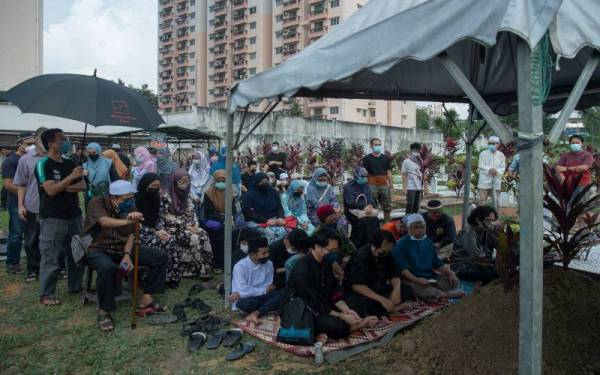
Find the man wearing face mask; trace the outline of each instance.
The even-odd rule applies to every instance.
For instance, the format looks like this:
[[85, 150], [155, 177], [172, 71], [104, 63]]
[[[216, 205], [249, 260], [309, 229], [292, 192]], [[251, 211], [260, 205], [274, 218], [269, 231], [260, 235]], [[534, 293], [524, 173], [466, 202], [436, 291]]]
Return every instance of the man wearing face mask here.
[[37, 280], [39, 273], [40, 254], [39, 249], [39, 202], [38, 185], [35, 176], [35, 168], [38, 162], [45, 154], [41, 142], [41, 134], [48, 129], [41, 127], [36, 130], [35, 137], [35, 145], [29, 146], [29, 150], [19, 161], [13, 182], [18, 188], [18, 195], [19, 217], [25, 222], [24, 233], [24, 246], [27, 258], [27, 273], [26, 282], [32, 282]]
[[501, 189], [502, 177], [505, 171], [506, 165], [505, 157], [503, 153], [497, 149], [500, 142], [499, 138], [495, 136], [491, 136], [488, 140], [488, 148], [480, 153], [478, 162], [479, 176], [478, 186], [480, 202], [484, 203], [490, 198], [493, 190], [495, 197], [495, 202], [499, 202], [499, 200]]
[[24, 155], [31, 149], [31, 147], [35, 148], [34, 142], [34, 138], [31, 133], [24, 133], [19, 135], [16, 144], [16, 151], [8, 156], [2, 164], [2, 175], [5, 187], [7, 191], [7, 206], [9, 217], [9, 230], [6, 249], [7, 253], [6, 262], [6, 272], [13, 274], [21, 273], [20, 258], [25, 223], [20, 219], [18, 209], [18, 186], [13, 183], [20, 159]]
[[[144, 218], [140, 212], [135, 211], [134, 194], [137, 189], [128, 181], [119, 180], [110, 184], [108, 196], [93, 198], [89, 204], [84, 227], [84, 233], [93, 235], [94, 239], [86, 256], [91, 267], [97, 272], [98, 316], [97, 320], [99, 328], [103, 331], [110, 331], [115, 327], [111, 315], [116, 309], [115, 299], [118, 289], [116, 278], [120, 271], [129, 272], [133, 270], [133, 255], [135, 226], [139, 224]], [[168, 257], [166, 253], [156, 248], [142, 246], [139, 253], [139, 264], [148, 267], [147, 277], [144, 283], [144, 293], [139, 302], [139, 311], [141, 315], [163, 312], [167, 311], [166, 306], [160, 304], [153, 299], [153, 295], [163, 293], [165, 289], [165, 285]]]
[[418, 213], [424, 187], [423, 165], [423, 161], [420, 155], [420, 151], [422, 147], [420, 143], [414, 143], [410, 145], [410, 153], [403, 162], [401, 168], [403, 192], [406, 196], [406, 214]]
[[287, 158], [287, 154], [280, 150], [279, 142], [276, 141], [272, 143], [271, 151], [266, 154], [265, 159], [265, 172], [272, 172], [276, 176], [278, 176], [286, 171], [284, 170]]
[[269, 247], [266, 239], [261, 237], [248, 240], [249, 245], [248, 256], [240, 261], [234, 266], [232, 284], [232, 293], [229, 298], [233, 310], [239, 310], [246, 314], [245, 320], [258, 324], [260, 316], [267, 314], [268, 312], [278, 310], [285, 294], [285, 290], [277, 290], [273, 283], [274, 271], [273, 264], [269, 259]]
[[426, 235], [426, 223], [421, 214], [411, 214], [406, 218], [409, 234], [397, 242], [392, 252], [394, 258], [401, 272], [402, 277], [406, 284], [410, 286], [415, 296], [430, 302], [444, 302], [451, 298], [458, 298], [463, 296], [464, 292], [452, 290], [459, 287], [460, 282], [455, 273], [438, 257], [434, 244]]
[[342, 256], [350, 256], [356, 253], [357, 249], [353, 242], [349, 240], [347, 234], [342, 230], [338, 224], [339, 217], [333, 206], [329, 205], [323, 205], [317, 209], [316, 214], [320, 222], [315, 231], [317, 231], [323, 228], [327, 228], [335, 231], [341, 241], [340, 246]]
[[334, 274], [333, 265], [336, 261], [340, 242], [339, 238], [334, 231], [325, 228], [319, 230], [311, 237], [313, 246], [306, 256], [300, 258], [291, 271], [288, 282], [288, 290], [289, 294], [303, 299], [305, 303], [315, 315], [315, 331], [318, 341], [324, 343], [328, 338], [337, 339], [347, 338], [352, 331], [366, 327], [370, 327], [377, 323], [377, 317], [372, 316], [361, 318], [356, 311], [352, 310], [343, 299], [343, 290]]
[[364, 157], [362, 161], [362, 166], [367, 170], [368, 174], [367, 178], [370, 189], [374, 199], [378, 202], [379, 207], [383, 210], [385, 223], [390, 220], [391, 210], [391, 188], [393, 183], [392, 176], [392, 168], [391, 163], [384, 152], [381, 140], [377, 138], [374, 138], [369, 142], [373, 152]]
[[242, 181], [242, 192], [244, 193], [248, 191], [252, 186], [254, 181], [254, 177], [256, 173], [257, 169], [257, 165], [256, 161], [252, 160], [249, 160], [246, 165], [246, 171], [241, 175]]
[[400, 270], [391, 256], [391, 251], [395, 243], [394, 237], [390, 232], [381, 230], [373, 234], [370, 243], [360, 248], [356, 255], [352, 257], [347, 267], [349, 271], [347, 275], [346, 300], [350, 308], [355, 310], [362, 317], [370, 315], [381, 316], [386, 316], [390, 313], [405, 310], [409, 305], [401, 303], [409, 297], [409, 287], [401, 291], [401, 275]]
[[41, 257], [40, 266], [40, 302], [46, 306], [53, 306], [61, 303], [56, 297], [56, 282], [60, 271], [59, 264], [59, 256], [64, 253], [66, 260], [68, 279], [69, 292], [76, 293], [81, 289], [81, 278], [83, 270], [74, 262], [71, 252], [70, 244], [72, 236], [81, 232], [81, 212], [79, 205], [78, 193], [87, 189], [82, 177], [84, 168], [75, 165], [74, 161], [61, 157], [71, 151], [71, 146], [61, 129], [56, 128], [46, 130], [41, 136], [43, 148], [49, 151], [46, 156], [39, 160], [36, 166], [35, 175], [38, 183], [40, 203], [40, 241], [39, 245]]
[[272, 243], [269, 247], [269, 258], [273, 264], [275, 272], [274, 283], [277, 289], [281, 289], [285, 287], [286, 283], [285, 268], [285, 264], [288, 259], [299, 252], [302, 246], [307, 243], [308, 236], [306, 232], [301, 229], [296, 228], [286, 235], [284, 239]]
[[556, 169], [565, 180], [567, 176], [571, 176], [574, 178], [580, 178], [578, 187], [573, 194], [575, 195], [585, 187], [592, 183], [591, 168], [594, 162], [594, 158], [592, 154], [583, 149], [584, 138], [580, 135], [574, 135], [569, 138], [570, 148], [570, 152], [562, 154], [557, 164]]

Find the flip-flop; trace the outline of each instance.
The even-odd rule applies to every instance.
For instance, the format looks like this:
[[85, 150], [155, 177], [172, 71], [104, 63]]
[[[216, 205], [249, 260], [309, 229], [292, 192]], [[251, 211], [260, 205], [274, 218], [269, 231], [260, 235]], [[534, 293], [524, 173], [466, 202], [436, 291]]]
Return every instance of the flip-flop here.
[[107, 313], [103, 313], [105, 314], [99, 314], [97, 318], [97, 322], [98, 326], [102, 332], [110, 332], [114, 330], [114, 324], [111, 315]]
[[231, 352], [226, 355], [225, 360], [229, 361], [233, 361], [241, 358], [255, 349], [256, 344], [253, 340], [249, 342], [240, 342], [236, 344]]
[[187, 346], [187, 350], [191, 352], [195, 352], [206, 342], [207, 336], [205, 333], [201, 332], [193, 332], [191, 336], [189, 337]]
[[226, 334], [226, 332], [224, 331], [219, 331], [208, 340], [207, 344], [206, 349], [210, 350], [214, 350], [218, 348], [221, 344], [222, 341]]
[[234, 328], [227, 331], [223, 340], [223, 347], [228, 348], [232, 347], [240, 341], [243, 335], [243, 331], [242, 330], [238, 328]]
[[146, 322], [151, 325], [162, 325], [174, 323], [178, 321], [178, 320], [177, 316], [173, 315], [165, 314], [155, 314], [153, 315], [148, 315]]
[[175, 304], [172, 311], [174, 316], [176, 316], [178, 321], [182, 322], [186, 322], [187, 321], [187, 317], [185, 311], [185, 306], [182, 304]]

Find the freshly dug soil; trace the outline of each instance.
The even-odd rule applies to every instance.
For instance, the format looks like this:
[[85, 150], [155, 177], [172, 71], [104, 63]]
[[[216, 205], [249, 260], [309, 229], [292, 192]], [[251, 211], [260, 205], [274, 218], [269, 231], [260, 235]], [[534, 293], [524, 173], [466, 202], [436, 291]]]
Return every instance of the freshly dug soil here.
[[[417, 324], [413, 329], [398, 335], [384, 350], [383, 357], [387, 357], [392, 353], [397, 353], [398, 372], [393, 365], [387, 368], [395, 373], [408, 374], [516, 374], [518, 367], [518, 290], [506, 293], [502, 284], [496, 282], [480, 290], [460, 303], [425, 321]], [[600, 374], [600, 283], [579, 272], [559, 269], [549, 269], [544, 274], [543, 374]]]

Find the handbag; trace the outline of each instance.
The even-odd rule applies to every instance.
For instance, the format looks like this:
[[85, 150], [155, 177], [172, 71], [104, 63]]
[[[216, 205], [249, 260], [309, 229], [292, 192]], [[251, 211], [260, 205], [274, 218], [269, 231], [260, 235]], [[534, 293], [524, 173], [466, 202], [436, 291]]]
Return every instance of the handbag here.
[[204, 222], [204, 226], [205, 226], [207, 230], [212, 231], [216, 231], [220, 230], [223, 226], [223, 225], [224, 224], [219, 221], [210, 219], [206, 219]]
[[80, 264], [88, 250], [89, 247], [93, 241], [93, 238], [91, 234], [80, 236], [82, 235], [74, 235], [71, 240], [71, 250], [73, 259], [76, 264]]
[[315, 341], [315, 330], [314, 326], [315, 316], [314, 312], [308, 307], [302, 298], [292, 296], [284, 305], [280, 314], [280, 327], [277, 334], [276, 340], [279, 342], [294, 345], [313, 345]]

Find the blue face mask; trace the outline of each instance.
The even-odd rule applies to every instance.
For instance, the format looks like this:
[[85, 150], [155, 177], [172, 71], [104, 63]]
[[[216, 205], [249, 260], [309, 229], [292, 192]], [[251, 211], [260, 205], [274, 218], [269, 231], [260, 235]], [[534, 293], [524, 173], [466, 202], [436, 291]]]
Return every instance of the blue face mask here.
[[326, 182], [318, 181], [316, 182], [317, 186], [322, 187], [327, 187], [328, 185], [328, 183]]
[[383, 146], [381, 145], [376, 145], [375, 147], [374, 145], [372, 149], [374, 153], [379, 154], [383, 152]]
[[496, 152], [497, 150], [497, 146], [494, 144], [488, 144], [488, 150], [492, 152]]
[[325, 224], [324, 226], [328, 228], [336, 231], [337, 229], [337, 222], [336, 222], [329, 224]]
[[570, 144], [570, 148], [572, 152], [580, 152], [582, 150], [582, 146], [581, 144], [573, 143], [574, 144]]
[[67, 139], [63, 139], [60, 150], [59, 150], [61, 154], [65, 155], [71, 152], [72, 148], [70, 143]]
[[225, 190], [226, 186], [225, 182], [216, 182], [215, 184], [215, 188], [218, 190]]
[[330, 253], [324, 256], [323, 260], [325, 264], [332, 264], [337, 261], [338, 257], [336, 252], [330, 252]]
[[367, 177], [362, 176], [357, 178], [357, 182], [362, 185], [363, 185], [367, 184], [368, 180], [367, 181]]
[[129, 213], [133, 208], [135, 204], [133, 199], [128, 199], [118, 204], [118, 208], [120, 213], [122, 214]]

